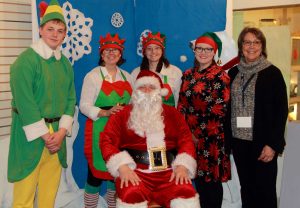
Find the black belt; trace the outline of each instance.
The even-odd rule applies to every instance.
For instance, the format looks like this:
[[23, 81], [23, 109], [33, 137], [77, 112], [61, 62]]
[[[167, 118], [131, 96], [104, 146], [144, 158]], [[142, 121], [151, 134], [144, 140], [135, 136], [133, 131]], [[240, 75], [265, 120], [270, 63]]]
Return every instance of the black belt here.
[[[45, 122], [50, 123], [56, 122], [60, 120], [61, 117], [57, 117], [55, 118], [44, 118]], [[17, 108], [14, 108], [13, 106], [12, 111], [15, 112], [17, 115], [18, 113], [18, 112]]]
[[[113, 107], [115, 106], [96, 106], [104, 110], [109, 110]], [[123, 103], [118, 103], [117, 105], [121, 106], [125, 106], [127, 104]]]
[[109, 110], [114, 106], [97, 106], [100, 108], [104, 110]]
[[[144, 164], [146, 165], [150, 165], [149, 156], [149, 155], [148, 151], [139, 150], [129, 149], [123, 149], [125, 150], [129, 153], [136, 163]], [[172, 165], [171, 164], [175, 159], [177, 152], [176, 150], [169, 150], [167, 151], [166, 152], [166, 157], [168, 166]], [[160, 151], [152, 151], [154, 162], [159, 167], [162, 162], [162, 158], [160, 152]]]
[[53, 123], [59, 121], [61, 117], [57, 117], [55, 118], [44, 118], [45, 122], [49, 123]]

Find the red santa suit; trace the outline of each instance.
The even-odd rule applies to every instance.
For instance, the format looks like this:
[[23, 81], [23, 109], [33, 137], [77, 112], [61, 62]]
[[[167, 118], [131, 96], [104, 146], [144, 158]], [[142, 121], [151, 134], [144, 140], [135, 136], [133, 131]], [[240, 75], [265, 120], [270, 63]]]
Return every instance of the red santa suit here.
[[[191, 133], [181, 114], [175, 108], [163, 104], [163, 112], [162, 112], [164, 127], [164, 131], [148, 134], [144, 137], [137, 135], [133, 130], [128, 128], [128, 122], [133, 105], [126, 106], [121, 112], [111, 116], [104, 130], [101, 134], [101, 140], [100, 145], [103, 157], [106, 162], [109, 173], [116, 178], [116, 188], [118, 197], [117, 202], [119, 207], [147, 207], [148, 202], [154, 200], [159, 204], [165, 207], [188, 207], [195, 208], [200, 207], [198, 195], [191, 184], [176, 185], [174, 179], [171, 183], [169, 181], [174, 168], [179, 165], [182, 165], [188, 169], [189, 177], [194, 178], [196, 169], [195, 152], [195, 148], [192, 139]], [[164, 146], [167, 151], [176, 150], [177, 154], [173, 162], [164, 170], [156, 171], [150, 170], [148, 165], [137, 163], [131, 155], [125, 150], [138, 150], [146, 152], [148, 148], [154, 146]], [[126, 164], [134, 170], [141, 180], [139, 185], [134, 186], [129, 182], [128, 187], [120, 188], [119, 166]]]

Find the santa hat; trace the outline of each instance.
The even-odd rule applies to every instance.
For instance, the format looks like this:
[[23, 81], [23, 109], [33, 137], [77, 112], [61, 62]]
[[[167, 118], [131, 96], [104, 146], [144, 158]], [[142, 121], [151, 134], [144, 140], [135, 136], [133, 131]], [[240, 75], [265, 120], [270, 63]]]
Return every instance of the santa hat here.
[[124, 45], [125, 39], [120, 39], [118, 35], [119, 34], [113, 34], [107, 33], [105, 37], [100, 36], [100, 41], [99, 39], [100, 47], [100, 52], [101, 52], [105, 49], [110, 48], [114, 48], [118, 49], [122, 52], [124, 48]]
[[157, 32], [155, 33], [149, 32], [147, 36], [143, 36], [142, 40], [143, 52], [147, 46], [151, 44], [155, 44], [163, 48], [164, 49], [166, 45], [166, 37], [165, 35], [160, 33], [161, 32]]
[[215, 33], [211, 32], [205, 32], [205, 33], [201, 35], [201, 36], [197, 38], [195, 42], [195, 46], [199, 43], [204, 43], [209, 45], [214, 49], [214, 53], [216, 53], [218, 50], [218, 60], [217, 62], [219, 66], [221, 64], [220, 55], [221, 57], [222, 47], [222, 42], [218, 36]]
[[40, 17], [41, 19], [40, 24], [41, 26], [45, 24], [47, 22], [51, 20], [59, 20], [65, 24], [66, 25], [65, 19], [64, 18], [63, 11], [60, 5], [57, 0], [51, 0], [48, 6], [47, 3], [43, 2], [42, 1], [39, 5], [40, 13]]
[[142, 86], [145, 85], [152, 85], [156, 87], [156, 88], [160, 90], [161, 97], [162, 96], [166, 96], [168, 93], [168, 89], [163, 87], [163, 84], [161, 79], [158, 74], [149, 70], [141, 70], [137, 77], [135, 82], [134, 84], [134, 88], [137, 89]]

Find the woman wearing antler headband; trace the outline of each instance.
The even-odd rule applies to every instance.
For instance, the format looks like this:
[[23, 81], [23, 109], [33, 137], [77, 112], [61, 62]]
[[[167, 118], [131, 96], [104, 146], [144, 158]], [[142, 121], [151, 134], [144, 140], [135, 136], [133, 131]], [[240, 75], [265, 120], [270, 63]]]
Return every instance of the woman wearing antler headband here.
[[86, 208], [91, 207], [96, 207], [98, 202], [99, 192], [100, 187], [103, 180], [107, 180], [107, 201], [110, 208], [115, 206], [115, 190], [114, 183], [110, 182], [114, 179], [108, 172], [99, 147], [100, 137], [100, 132], [102, 132], [110, 116], [120, 111], [123, 107], [122, 105], [128, 104], [130, 99], [132, 90], [131, 85], [131, 75], [118, 67], [125, 61], [122, 57], [125, 40], [118, 37], [118, 34], [112, 35], [108, 33], [105, 37], [100, 36], [100, 55], [99, 66], [93, 69], [85, 76], [81, 94], [80, 107], [81, 112], [88, 117], [85, 129], [85, 155], [88, 161], [88, 175], [85, 190], [84, 200]]

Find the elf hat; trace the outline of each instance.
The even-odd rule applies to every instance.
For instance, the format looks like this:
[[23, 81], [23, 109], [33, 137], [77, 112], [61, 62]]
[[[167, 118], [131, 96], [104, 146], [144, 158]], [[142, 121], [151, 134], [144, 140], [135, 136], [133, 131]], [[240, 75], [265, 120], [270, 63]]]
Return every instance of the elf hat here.
[[144, 85], [152, 85], [156, 87], [156, 89], [159, 89], [160, 91], [161, 96], [166, 96], [168, 93], [168, 89], [166, 88], [164, 88], [162, 81], [158, 74], [149, 70], [141, 70], [137, 77], [135, 82], [134, 85], [134, 89], [138, 89], [140, 87]]
[[105, 49], [110, 48], [114, 48], [118, 49], [122, 52], [124, 48], [124, 45], [125, 39], [120, 39], [118, 35], [119, 34], [113, 34], [107, 33], [105, 37], [100, 36], [100, 41], [99, 39], [100, 47], [100, 52], [101, 52]]
[[143, 50], [144, 51], [147, 46], [151, 44], [155, 44], [158, 45], [164, 49], [166, 45], [166, 37], [165, 35], [160, 33], [161, 32], [157, 32], [155, 33], [149, 32], [147, 36], [143, 36], [142, 38], [142, 42]]
[[41, 20], [40, 22], [40, 26], [44, 25], [45, 23], [51, 20], [55, 20], [55, 19], [59, 20], [65, 24], [66, 25], [65, 19], [64, 18], [63, 11], [57, 0], [51, 0], [48, 6], [47, 3], [43, 2], [42, 1], [39, 5], [40, 11], [40, 16]]
[[218, 60], [217, 62], [220, 66], [221, 62], [220, 57], [221, 56], [222, 48], [222, 42], [218, 36], [215, 33], [211, 32], [206, 32], [200, 36], [200, 38], [199, 36], [195, 42], [195, 46], [199, 43], [204, 43], [209, 45], [213, 47], [214, 51], [215, 54], [217, 50], [218, 52]]

